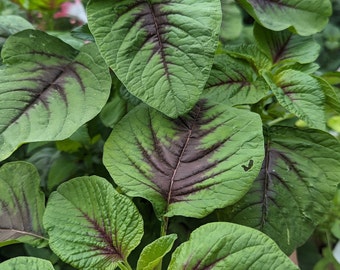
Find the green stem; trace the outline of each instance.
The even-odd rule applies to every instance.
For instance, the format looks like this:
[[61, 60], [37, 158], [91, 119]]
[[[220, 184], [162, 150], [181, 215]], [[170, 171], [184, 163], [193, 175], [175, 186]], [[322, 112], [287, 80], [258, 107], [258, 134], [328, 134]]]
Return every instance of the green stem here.
[[118, 265], [121, 270], [132, 270], [132, 269], [128, 262], [126, 261], [122, 262], [118, 262]]
[[168, 217], [163, 217], [163, 219], [161, 223], [161, 230], [160, 235], [161, 237], [167, 235], [168, 223], [168, 219], [169, 221]]
[[293, 114], [288, 114], [282, 117], [277, 118], [267, 123], [268, 126], [272, 126], [282, 121], [287, 120], [293, 117]]
[[[163, 217], [161, 224], [161, 226], [160, 237], [168, 235], [167, 234], [168, 224], [169, 218], [167, 217]], [[162, 261], [161, 259], [159, 263], [155, 268], [155, 270], [162, 270]]]
[[329, 231], [327, 229], [326, 234], [327, 245], [330, 250], [332, 250], [331, 236]]

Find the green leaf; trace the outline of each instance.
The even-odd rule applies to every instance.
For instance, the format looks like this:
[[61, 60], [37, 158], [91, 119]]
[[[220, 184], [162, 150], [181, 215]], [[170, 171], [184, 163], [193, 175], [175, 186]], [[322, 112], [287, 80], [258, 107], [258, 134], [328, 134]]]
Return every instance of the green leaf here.
[[273, 64], [283, 61], [292, 61], [303, 64], [314, 62], [317, 58], [319, 54], [320, 46], [312, 37], [304, 37], [294, 34], [287, 30], [282, 31], [278, 32], [276, 31], [272, 31], [263, 27], [258, 24], [255, 24], [254, 29], [254, 34], [258, 47], [271, 59]]
[[19, 16], [12, 15], [8, 15], [4, 16], [0, 16], [0, 51], [6, 39], [11, 35], [23, 30], [28, 29], [32, 29], [34, 28], [31, 23], [30, 23], [23, 18]]
[[83, 46], [80, 52], [56, 38], [39, 31], [25, 30], [9, 38], [3, 47], [2, 54], [5, 66], [0, 72], [0, 97], [1, 101], [0, 108], [1, 115], [0, 122], [0, 161], [6, 158], [20, 145], [26, 142], [60, 140], [67, 138], [82, 125], [98, 114], [108, 98], [111, 80], [107, 67], [99, 54], [95, 45], [91, 44]]
[[130, 253], [139, 243], [143, 234], [143, 222], [141, 217], [133, 203], [126, 197], [118, 193], [109, 182], [104, 179], [97, 176], [92, 176], [88, 177], [79, 177], [60, 185], [56, 192], [51, 193], [44, 217], [44, 225], [50, 237], [49, 244], [54, 253], [58, 255], [62, 260], [77, 268], [86, 269], [115, 269], [119, 263], [126, 262], [127, 258]]
[[152, 202], [158, 216], [164, 215], [168, 216], [181, 215], [192, 217], [203, 217], [215, 209], [234, 203], [244, 195], [251, 185], [258, 173], [263, 159], [263, 149], [262, 124], [258, 115], [245, 110], [241, 110], [205, 100], [201, 100], [191, 112], [174, 120], [167, 117], [143, 104], [138, 106], [127, 114], [114, 128], [104, 147], [104, 153], [103, 162], [114, 180], [129, 196], [142, 197]]
[[205, 87], [203, 94], [215, 100], [232, 105], [247, 104], [253, 104], [257, 102], [267, 95], [270, 89], [263, 79], [257, 76], [257, 71], [244, 60], [231, 57], [225, 54], [217, 54], [215, 57], [214, 64], [211, 71], [209, 79]]
[[243, 18], [242, 13], [240, 9], [234, 1], [235, 0], [221, 0], [222, 12], [222, 21], [220, 33], [220, 38], [224, 41], [235, 39], [239, 37], [241, 35], [243, 27]]
[[188, 112], [198, 100], [208, 78], [213, 61], [221, 23], [221, 4], [219, 0], [189, 0], [185, 1], [175, 0], [170, 0], [163, 3], [158, 0], [140, 1], [129, 0], [119, 1], [96, 0], [90, 2], [87, 8], [89, 27], [95, 39], [104, 58], [115, 73], [131, 93], [152, 107], [173, 118]]
[[127, 91], [123, 85], [118, 89], [114, 89], [112, 96], [109, 102], [105, 105], [100, 114], [100, 117], [104, 125], [112, 128], [117, 123], [121, 120], [124, 115], [136, 105], [137, 105], [141, 102]]
[[137, 270], [154, 270], [161, 263], [162, 259], [171, 249], [177, 237], [175, 234], [171, 234], [159, 238], [150, 244], [144, 247], [137, 264]]
[[293, 31], [303, 36], [312, 35], [322, 30], [328, 22], [328, 18], [332, 15], [332, 8], [331, 1], [325, 0], [320, 1], [318, 0], [305, 1], [297, 0], [282, 0], [278, 1], [274, 0], [236, 0], [258, 23], [269, 29], [276, 31], [280, 31], [288, 28]]
[[325, 80], [330, 84], [336, 86], [340, 86], [340, 72], [336, 71], [338, 72], [328, 72], [323, 74], [322, 77]]
[[318, 81], [309, 75], [299, 71], [291, 70], [287, 70], [273, 76], [268, 72], [264, 73], [263, 75], [268, 84], [271, 88], [279, 103], [288, 111], [294, 114], [307, 123], [309, 127], [315, 128], [323, 130], [325, 129], [324, 101], [325, 99], [323, 91]]
[[93, 42], [95, 41], [93, 36], [90, 31], [87, 24], [85, 24], [75, 28], [71, 31], [71, 35], [74, 37], [83, 41], [86, 42], [90, 41]]
[[302, 64], [298, 63], [289, 61], [285, 61], [278, 63], [275, 67], [275, 73], [277, 73], [277, 74], [283, 71], [290, 69], [300, 71], [307, 74], [312, 75], [321, 68], [320, 67], [317, 63], [314, 63]]
[[14, 240], [40, 247], [45, 246], [47, 243], [44, 230], [42, 226], [42, 218], [45, 208], [45, 197], [43, 193], [40, 189], [40, 177], [35, 167], [29, 163], [23, 162], [10, 162], [12, 163], [7, 163], [0, 168], [0, 242], [5, 242]]
[[266, 156], [260, 173], [249, 192], [236, 204], [220, 215], [225, 220], [252, 227], [262, 231], [276, 241], [276, 242], [286, 254], [290, 254], [295, 248], [303, 244], [310, 236], [315, 228], [324, 218], [324, 213], [328, 211], [337, 188], [340, 177], [340, 144], [334, 137], [323, 131], [308, 129], [301, 130], [288, 127], [272, 127], [267, 131], [266, 140]]
[[338, 87], [337, 87], [340, 83], [340, 73], [338, 72], [330, 72], [332, 73], [327, 73], [325, 74], [321, 77], [315, 76], [315, 77], [319, 82], [325, 94], [325, 105], [326, 109], [334, 111], [337, 113], [340, 113], [340, 92]]
[[336, 132], [340, 132], [340, 116], [338, 115], [330, 117], [327, 121], [327, 126], [336, 131]]
[[256, 70], [258, 74], [261, 74], [263, 70], [269, 70], [272, 68], [272, 64], [270, 58], [269, 58], [255, 45], [241, 45], [239, 46], [226, 46], [224, 49], [228, 54], [234, 58], [244, 59], [245, 60], [252, 66], [254, 70]]
[[54, 190], [58, 185], [75, 176], [76, 173], [79, 172], [80, 166], [78, 163], [78, 158], [69, 154], [65, 153], [61, 153], [57, 159], [50, 165], [50, 168], [48, 172], [47, 185], [47, 190], [50, 192]]
[[173, 254], [168, 270], [186, 269], [188, 270], [193, 269], [197, 270], [212, 269], [223, 269], [272, 270], [296, 270], [298, 269], [270, 238], [260, 232], [250, 228], [235, 224], [220, 222], [205, 224], [192, 232], [189, 240], [178, 247]]
[[33, 152], [30, 157], [26, 159], [26, 162], [28, 162], [34, 165], [37, 169], [41, 179], [41, 183], [40, 186], [42, 187], [46, 187], [46, 182], [47, 178], [51, 165], [59, 157], [60, 153], [58, 150], [53, 147], [51, 147], [45, 146], [40, 149]]
[[50, 261], [45, 260], [43, 259], [32, 257], [15, 257], [17, 258], [13, 258], [1, 263], [0, 266], [0, 270], [28, 270], [26, 269], [35, 270], [54, 270], [53, 266]]

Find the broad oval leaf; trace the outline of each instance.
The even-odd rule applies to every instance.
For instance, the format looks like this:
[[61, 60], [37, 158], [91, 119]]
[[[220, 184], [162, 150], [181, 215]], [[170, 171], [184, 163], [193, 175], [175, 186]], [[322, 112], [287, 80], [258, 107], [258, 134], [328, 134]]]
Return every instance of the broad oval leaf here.
[[293, 0], [235, 0], [259, 23], [269, 29], [276, 31], [280, 31], [288, 28], [301, 35], [305, 36], [314, 34], [322, 30], [328, 22], [328, 18], [332, 15], [332, 8], [331, 1], [327, 0], [313, 0], [309, 1]]
[[0, 97], [1, 101], [0, 108], [0, 161], [6, 158], [20, 145], [26, 142], [66, 139], [82, 125], [94, 117], [104, 105], [109, 95], [111, 80], [107, 67], [98, 52], [94, 44], [85, 45], [79, 52], [60, 40], [42, 32], [31, 30], [26, 30], [10, 37], [6, 42], [1, 53], [5, 66], [0, 71]]
[[256, 71], [246, 60], [234, 58], [223, 53], [216, 55], [211, 72], [203, 93], [204, 96], [209, 96], [214, 99], [231, 105], [248, 104], [253, 104], [259, 101], [269, 93], [270, 89], [263, 79], [258, 76]]
[[262, 233], [251, 228], [235, 224], [223, 222], [217, 222], [204, 225], [192, 232], [189, 240], [178, 247], [172, 255], [172, 258], [168, 270], [188, 269], [187, 270], [223, 269], [272, 270], [298, 270], [299, 268], [293, 264], [290, 260], [269, 237]]
[[35, 270], [54, 270], [53, 266], [51, 262], [43, 259], [32, 257], [17, 257], [8, 260], [4, 262], [0, 263], [0, 270], [28, 270], [26, 269]]
[[194, 217], [203, 217], [215, 209], [229, 205], [240, 199], [248, 190], [259, 171], [263, 158], [263, 140], [261, 128], [262, 124], [258, 115], [245, 110], [241, 110], [205, 100], [201, 100], [190, 113], [173, 120], [145, 105], [140, 105], [128, 113], [114, 128], [104, 147], [104, 154], [103, 161], [114, 180], [128, 195], [142, 197], [150, 201], [154, 207], [158, 216], [164, 215], [168, 216], [179, 215]]
[[187, 112], [193, 107], [198, 100], [206, 82], [212, 65], [217, 44], [221, 21], [221, 4], [219, 0], [190, 0], [186, 1], [176, 0], [161, 1], [157, 0], [141, 1], [130, 0], [118, 1], [97, 0], [91, 1], [87, 8], [89, 26], [104, 58], [130, 92], [149, 105], [169, 116], [174, 118]]
[[126, 197], [118, 193], [109, 182], [104, 179], [97, 176], [92, 176], [88, 177], [81, 177], [73, 179], [59, 186], [56, 192], [52, 193], [49, 199], [44, 217], [44, 225], [50, 237], [49, 244], [54, 253], [58, 255], [61, 259], [77, 268], [86, 269], [115, 269], [118, 263], [126, 262], [127, 258], [130, 253], [139, 243], [143, 234], [143, 221], [134, 204]]
[[7, 163], [0, 168], [0, 242], [17, 241], [40, 247], [47, 245], [47, 239], [42, 224], [42, 219], [45, 208], [45, 197], [43, 193], [40, 189], [40, 177], [35, 167], [29, 163], [23, 162], [10, 162], [12, 163]]
[[334, 137], [325, 132], [311, 129], [300, 130], [288, 127], [273, 127], [268, 130], [266, 138], [266, 156], [260, 173], [249, 192], [238, 203], [224, 211], [220, 216], [224, 220], [235, 222], [255, 228], [265, 233], [275, 240], [282, 250], [289, 254], [297, 247], [304, 243], [310, 236], [318, 223], [323, 219], [324, 215], [329, 209], [340, 179], [340, 144]]
[[309, 127], [324, 130], [325, 128], [324, 102], [325, 98], [324, 93], [318, 80], [309, 75], [299, 71], [293, 70], [286, 70], [276, 75], [272, 76], [269, 72], [265, 72], [263, 76], [273, 92], [281, 106], [282, 106], [288, 111], [294, 114], [302, 120], [306, 122]]
[[292, 61], [304, 64], [310, 63], [315, 61], [319, 55], [320, 45], [311, 37], [305, 37], [294, 34], [288, 30], [280, 31], [272, 31], [263, 27], [258, 24], [255, 24], [254, 29], [254, 34], [258, 47], [271, 59], [273, 64], [283, 61]]
[[137, 266], [137, 270], [152, 270], [157, 269], [157, 266], [162, 262], [162, 258], [170, 251], [177, 237], [175, 234], [171, 234], [159, 238], [154, 241], [148, 245], [144, 247], [142, 251], [138, 260]]

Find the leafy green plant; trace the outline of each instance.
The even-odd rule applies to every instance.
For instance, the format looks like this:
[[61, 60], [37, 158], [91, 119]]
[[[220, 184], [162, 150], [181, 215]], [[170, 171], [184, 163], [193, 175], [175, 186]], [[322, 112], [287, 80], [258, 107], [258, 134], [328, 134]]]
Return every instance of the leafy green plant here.
[[[339, 73], [321, 73], [316, 62], [321, 47], [312, 36], [325, 28], [332, 13], [332, 4], [329, 0], [301, 2], [297, 0], [267, 1], [250, 0], [226, 1], [212, 0], [122, 1], [90, 0], [86, 7], [88, 23], [72, 31], [67, 37], [56, 32], [51, 22], [43, 28], [48, 31], [35, 30], [36, 25], [14, 15], [0, 15], [0, 43], [1, 55], [0, 76], [0, 197], [0, 252], [14, 246], [20, 247], [21, 254], [1, 257], [0, 269], [81, 269], [299, 269], [287, 256], [310, 239], [316, 229], [331, 230], [336, 235], [339, 218], [332, 216], [338, 209], [335, 197], [340, 177], [340, 145], [336, 136], [337, 122], [340, 112]], [[36, 10], [44, 14], [52, 14], [63, 1], [16, 1], [29, 12]], [[245, 17], [252, 20], [253, 34], [247, 39], [242, 22]], [[334, 263], [330, 247], [316, 268], [328, 264], [327, 257]], [[325, 226], [330, 219], [331, 229]]]

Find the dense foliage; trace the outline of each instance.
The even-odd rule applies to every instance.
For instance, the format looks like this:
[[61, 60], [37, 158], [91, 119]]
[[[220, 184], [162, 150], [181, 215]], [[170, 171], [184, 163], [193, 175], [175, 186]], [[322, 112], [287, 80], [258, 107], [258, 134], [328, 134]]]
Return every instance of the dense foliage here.
[[299, 269], [288, 257], [297, 250], [300, 269], [340, 269], [333, 250], [340, 237], [340, 202], [338, 188], [340, 176], [340, 145], [338, 139], [340, 128], [340, 73], [336, 71], [340, 63], [340, 6], [337, 1], [265, 0], [126, 0], [118, 1], [98, 0], [67, 2], [63, 0], [7, 0], [0, 3], [0, 235], [0, 269], [117, 269], [283, 269]]

